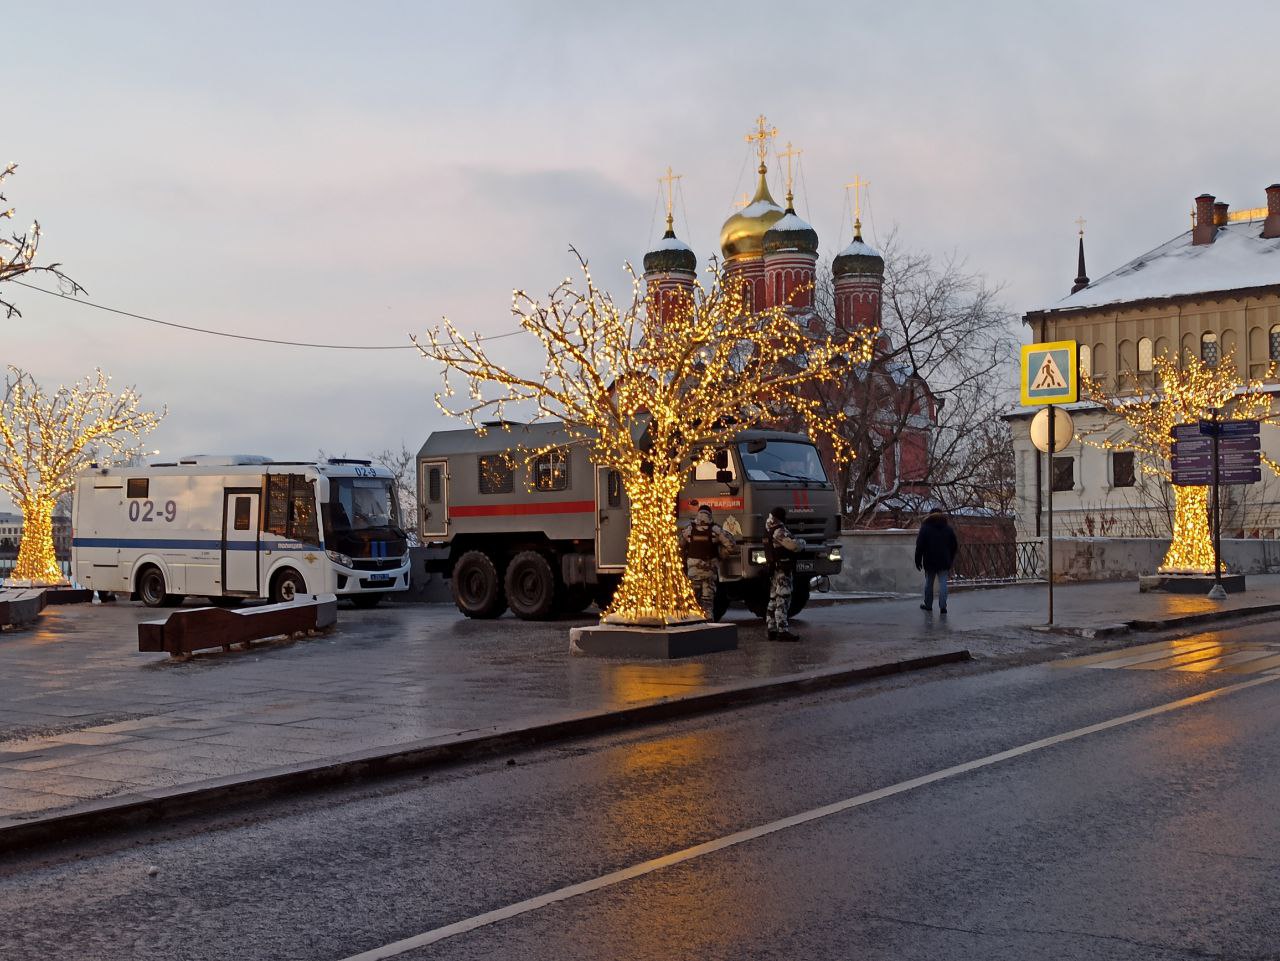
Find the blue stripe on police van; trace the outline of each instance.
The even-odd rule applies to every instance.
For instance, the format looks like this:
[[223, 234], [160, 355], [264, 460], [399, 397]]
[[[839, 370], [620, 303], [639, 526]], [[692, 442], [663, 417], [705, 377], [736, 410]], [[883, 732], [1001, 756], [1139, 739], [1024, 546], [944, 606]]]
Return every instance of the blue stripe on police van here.
[[[72, 547], [91, 548], [122, 548], [168, 550], [221, 550], [223, 544], [220, 539], [206, 540], [198, 540], [155, 538], [109, 538], [77, 537], [72, 540]], [[295, 542], [278, 543], [264, 542], [260, 545], [253, 541], [227, 541], [226, 546], [227, 550], [247, 551], [268, 550], [302, 550], [321, 551], [321, 547]]]

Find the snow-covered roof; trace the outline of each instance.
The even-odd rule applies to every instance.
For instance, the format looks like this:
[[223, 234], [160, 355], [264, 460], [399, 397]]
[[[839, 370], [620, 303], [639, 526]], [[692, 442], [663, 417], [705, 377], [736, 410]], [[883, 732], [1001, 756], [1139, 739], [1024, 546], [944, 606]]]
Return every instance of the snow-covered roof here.
[[856, 239], [840, 252], [839, 256], [882, 256], [877, 250], [860, 239]]
[[663, 236], [652, 249], [656, 251], [669, 250], [691, 251], [692, 249], [685, 243], [676, 237], [667, 237]]
[[1254, 221], [1229, 224], [1219, 228], [1213, 244], [1193, 245], [1189, 231], [1142, 255], [1078, 291], [1053, 303], [1034, 308], [1032, 313], [1090, 308], [1137, 301], [1233, 290], [1280, 284], [1280, 238], [1262, 239], [1260, 222]]
[[800, 218], [794, 213], [786, 213], [783, 217], [776, 221], [770, 228], [771, 231], [791, 231], [812, 230], [812, 226]]

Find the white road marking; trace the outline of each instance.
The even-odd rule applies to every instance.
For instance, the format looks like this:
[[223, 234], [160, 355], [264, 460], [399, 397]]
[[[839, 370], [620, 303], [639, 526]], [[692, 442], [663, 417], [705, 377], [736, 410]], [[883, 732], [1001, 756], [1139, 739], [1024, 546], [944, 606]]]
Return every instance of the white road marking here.
[[1192, 706], [1233, 693], [1280, 680], [1278, 674], [1259, 676], [1241, 683], [1223, 687], [1038, 740], [1013, 748], [722, 837], [456, 922], [349, 957], [342, 961], [382, 961], [431, 944], [666, 868], [781, 831], [844, 812], [848, 810], [1066, 742], [1183, 708]]

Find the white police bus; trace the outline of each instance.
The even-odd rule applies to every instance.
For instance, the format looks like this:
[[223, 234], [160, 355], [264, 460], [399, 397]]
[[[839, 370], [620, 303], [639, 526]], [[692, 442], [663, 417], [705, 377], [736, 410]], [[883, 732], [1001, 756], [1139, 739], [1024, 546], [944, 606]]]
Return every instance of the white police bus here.
[[131, 595], [149, 606], [177, 606], [189, 595], [201, 595], [220, 605], [254, 597], [282, 601], [303, 593], [333, 593], [370, 608], [389, 593], [409, 588], [408, 546], [391, 472], [368, 461], [335, 458], [320, 462], [279, 462], [257, 455], [200, 456], [141, 467], [92, 467], [77, 478], [73, 505], [72, 576], [86, 588]]

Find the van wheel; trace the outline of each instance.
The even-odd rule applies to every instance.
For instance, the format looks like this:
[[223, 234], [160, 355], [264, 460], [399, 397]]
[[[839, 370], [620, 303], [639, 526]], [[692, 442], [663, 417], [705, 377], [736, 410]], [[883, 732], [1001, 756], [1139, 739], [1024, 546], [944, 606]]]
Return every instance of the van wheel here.
[[270, 593], [270, 600], [275, 603], [290, 602], [294, 600], [296, 596], [307, 593], [305, 581], [299, 573], [290, 568], [286, 568], [275, 575], [272, 581]]
[[524, 551], [517, 554], [511, 561], [506, 570], [505, 583], [507, 599], [513, 613], [525, 620], [543, 620], [551, 616], [555, 609], [556, 579], [549, 562], [544, 555], [536, 551]]
[[351, 596], [351, 600], [354, 606], [359, 609], [371, 609], [377, 606], [384, 596], [382, 593], [374, 593], [370, 594], [359, 594]]
[[145, 606], [154, 608], [173, 605], [166, 605], [166, 601], [171, 595], [166, 594], [164, 577], [160, 569], [148, 564], [139, 575], [136, 584], [137, 596]]
[[467, 617], [478, 619], [490, 619], [498, 617], [506, 610], [507, 604], [496, 568], [491, 558], [482, 551], [472, 550], [461, 555], [453, 569], [450, 583], [455, 605]]

